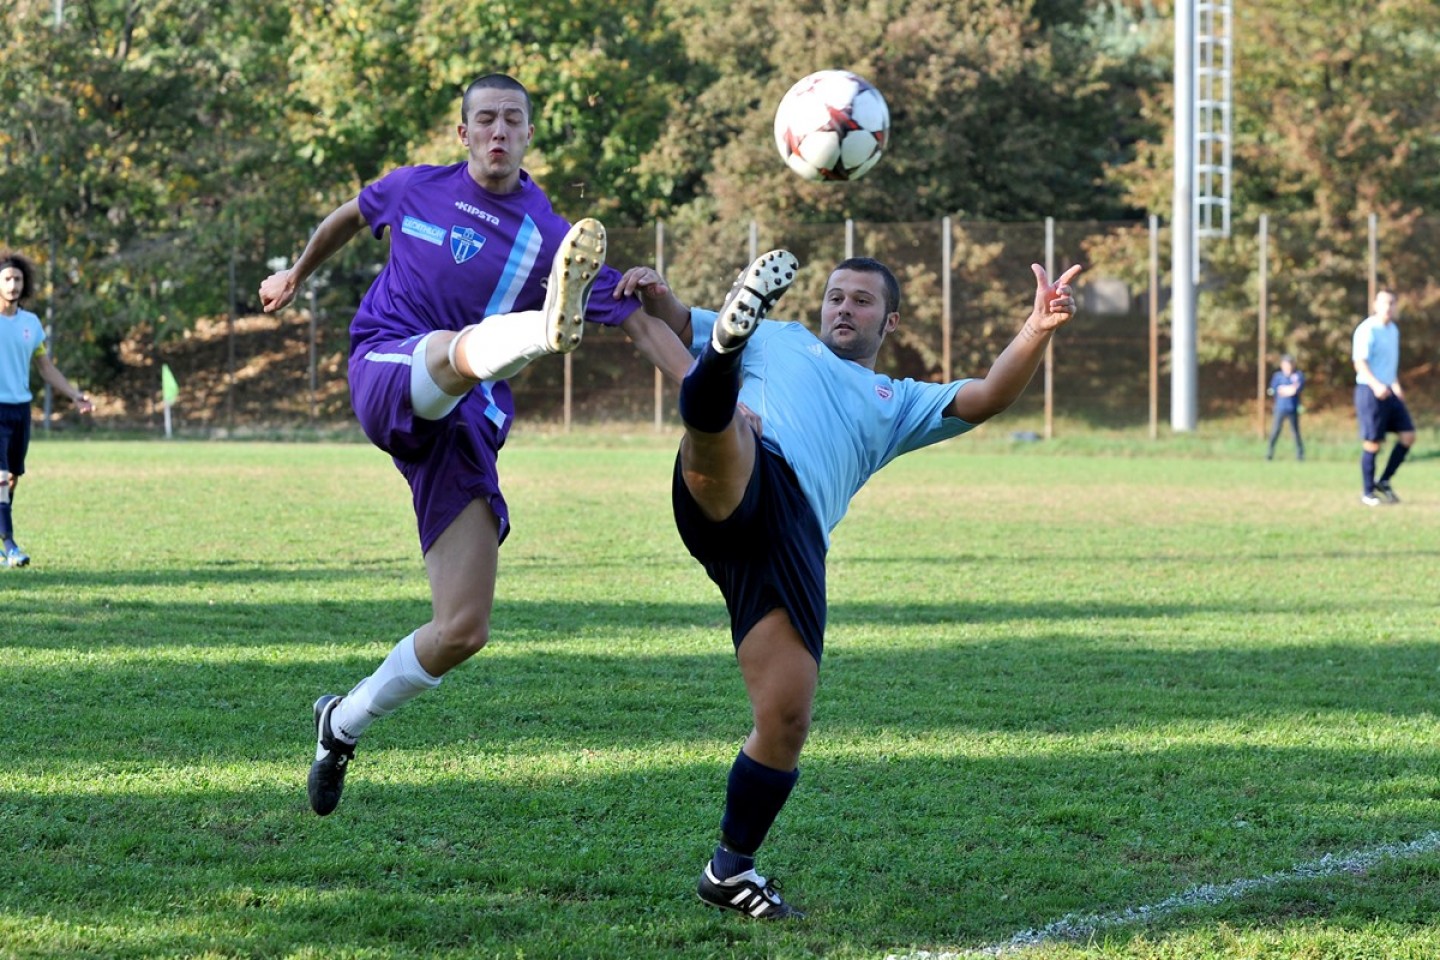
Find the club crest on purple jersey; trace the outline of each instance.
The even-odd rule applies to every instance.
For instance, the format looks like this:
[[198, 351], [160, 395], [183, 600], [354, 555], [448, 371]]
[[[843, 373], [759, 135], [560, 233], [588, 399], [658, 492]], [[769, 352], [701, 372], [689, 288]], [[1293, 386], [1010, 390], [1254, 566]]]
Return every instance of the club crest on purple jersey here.
[[486, 238], [476, 232], [473, 228], [461, 226], [451, 227], [450, 236], [450, 247], [456, 264], [463, 264], [475, 256], [483, 246]]

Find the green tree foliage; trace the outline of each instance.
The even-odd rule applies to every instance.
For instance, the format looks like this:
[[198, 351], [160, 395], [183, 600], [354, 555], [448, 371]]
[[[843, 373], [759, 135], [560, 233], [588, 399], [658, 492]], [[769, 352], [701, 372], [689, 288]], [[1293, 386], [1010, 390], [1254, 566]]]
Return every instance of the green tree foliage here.
[[[1236, 4], [1235, 40], [1233, 238], [1206, 243], [1199, 316], [1202, 358], [1224, 364], [1253, 363], [1258, 291], [1258, 223], [1261, 213], [1270, 215], [1269, 343], [1296, 353], [1307, 370], [1338, 386], [1350, 382], [1349, 336], [1367, 310], [1368, 217], [1376, 214], [1385, 275], [1379, 279], [1401, 289], [1412, 316], [1423, 315], [1440, 301], [1424, 245], [1416, 242], [1423, 214], [1440, 209], [1440, 104], [1440, 8], [1428, 0], [1399, 0], [1361, 5], [1325, 0], [1309, 4]], [[1163, 135], [1140, 143], [1133, 161], [1117, 166], [1113, 177], [1136, 207], [1168, 211], [1173, 182], [1169, 81], [1144, 91], [1144, 114]], [[1411, 326], [1405, 349], [1414, 358], [1434, 353], [1436, 329]], [[1158, 52], [1170, 57], [1170, 36], [1156, 35]]]
[[[645, 166], [692, 190], [681, 197], [696, 218], [748, 218], [920, 220], [952, 215], [972, 220], [1135, 216], [1105, 179], [1106, 165], [1131, 156], [1139, 83], [1154, 71], [1135, 50], [1094, 42], [1107, 36], [1123, 7], [1086, 14], [1084, 4], [937, 0], [870, 0], [864, 3], [820, 2], [775, 5], [758, 0], [743, 0], [720, 7], [702, 0], [672, 0], [671, 9], [691, 60], [708, 65], [716, 76], [671, 109], [674, 117], [703, 117], [703, 122], [672, 122]], [[792, 83], [816, 69], [848, 68], [871, 80], [885, 94], [892, 114], [892, 142], [888, 154], [868, 177], [854, 184], [811, 184], [796, 177], [778, 162], [772, 131], [775, 106]], [[681, 170], [704, 171], [703, 181]]]
[[[684, 72], [678, 42], [650, 2], [576, 4], [569, 0], [475, 3], [464, 0], [308, 0], [296, 8], [288, 57], [283, 148], [306, 167], [304, 178], [314, 185], [313, 202], [280, 204], [271, 211], [283, 239], [273, 255], [292, 257], [324, 213], [394, 167], [411, 163], [451, 164], [466, 158], [457, 133], [462, 92], [477, 76], [499, 72], [516, 76], [531, 92], [536, 132], [525, 166], [546, 188], [557, 209], [568, 216], [599, 215], [612, 222], [636, 222], [654, 212], [653, 198], [665, 187], [635, 172], [641, 152], [654, 141], [665, 118], [674, 76]], [[327, 292], [321, 301], [343, 318], [373, 276], [384, 247], [356, 242], [328, 265], [318, 280]]]
[[[461, 160], [456, 131], [460, 91], [480, 73], [512, 72], [533, 91], [536, 131], [528, 166], [566, 215], [599, 214], [618, 227], [662, 219], [676, 226], [669, 261], [684, 264], [686, 289], [724, 290], [739, 224], [896, 223], [928, 245], [938, 219], [951, 215], [970, 237], [986, 221], [1133, 220], [1170, 210], [1171, 0], [807, 0], [781, 5], [755, 0], [494, 0], [63, 0], [63, 24], [53, 24], [54, 0], [15, 0], [0, 9], [8, 50], [0, 62], [1, 243], [27, 251], [54, 279], [61, 350], [94, 364], [122, 362], [113, 346], [126, 331], [144, 325], [160, 340], [201, 318], [254, 307], [254, 291], [272, 258], [291, 259], [324, 213], [397, 164]], [[1417, 229], [1440, 199], [1440, 12], [1431, 0], [1300, 4], [1269, 0], [1236, 5], [1234, 240], [1207, 246], [1201, 312], [1203, 356], [1218, 362], [1245, 361], [1256, 310], [1254, 224], [1262, 211], [1272, 217], [1272, 341], [1343, 367], [1343, 342], [1363, 307], [1366, 216], [1378, 215], [1387, 280], [1402, 288], [1412, 315], [1440, 303]], [[892, 107], [893, 145], [877, 170], [855, 184], [807, 184], [780, 164], [771, 133], [775, 104], [799, 76], [826, 67], [848, 67], [876, 82]], [[383, 257], [383, 245], [355, 243], [320, 278], [342, 323]], [[1144, 268], [1143, 232], [1100, 233], [1108, 246], [1131, 244], [1137, 280]], [[940, 264], [927, 263], [905, 279], [921, 295], [935, 290]], [[960, 245], [952, 268], [981, 269], [990, 254]], [[918, 340], [900, 345], [932, 367], [934, 348]]]
[[118, 362], [112, 348], [129, 328], [226, 310], [225, 266], [244, 232], [258, 232], [258, 221], [243, 219], [243, 202], [259, 176], [274, 176], [268, 161], [271, 148], [259, 135], [270, 119], [264, 84], [278, 73], [269, 53], [283, 34], [285, 15], [263, 0], [218, 4], [195, 0], [177, 0], [152, 6], [116, 0], [69, 1], [56, 25], [50, 3], [22, 3], [4, 14], [4, 27], [12, 41], [0, 72], [0, 96], [9, 108], [0, 115], [0, 147], [7, 164], [0, 181], [0, 205], [5, 211], [6, 243], [26, 250], [55, 275], [57, 341], [89, 363]]
[[633, 220], [647, 214], [646, 181], [632, 172], [664, 122], [676, 73], [684, 73], [677, 40], [649, 2], [575, 4], [570, 0], [476, 3], [459, 0], [309, 0], [296, 10], [294, 47], [289, 59], [293, 96], [288, 106], [287, 133], [297, 155], [324, 171], [350, 194], [396, 165], [415, 162], [452, 163], [464, 158], [456, 133], [461, 93], [472, 79], [487, 73], [508, 73], [525, 83], [532, 96], [536, 137], [526, 162], [563, 212], [616, 214]]

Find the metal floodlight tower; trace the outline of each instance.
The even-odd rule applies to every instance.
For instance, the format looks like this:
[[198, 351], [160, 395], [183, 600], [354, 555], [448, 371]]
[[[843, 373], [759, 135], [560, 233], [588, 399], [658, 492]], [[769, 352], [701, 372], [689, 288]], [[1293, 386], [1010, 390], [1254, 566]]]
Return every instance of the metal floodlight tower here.
[[[1195, 101], [1196, 105], [1195, 164], [1195, 228], [1197, 237], [1230, 237], [1232, 156], [1231, 147], [1232, 51], [1231, 34], [1232, 0], [1199, 0], [1197, 7]], [[1198, 250], [1196, 246], [1196, 263], [1198, 272]]]
[[1175, 15], [1174, 90], [1174, 192], [1172, 202], [1172, 430], [1195, 431], [1198, 421], [1198, 370], [1196, 324], [1196, 282], [1199, 272], [1199, 239], [1230, 234], [1232, 9], [1230, 0], [1177, 0]]

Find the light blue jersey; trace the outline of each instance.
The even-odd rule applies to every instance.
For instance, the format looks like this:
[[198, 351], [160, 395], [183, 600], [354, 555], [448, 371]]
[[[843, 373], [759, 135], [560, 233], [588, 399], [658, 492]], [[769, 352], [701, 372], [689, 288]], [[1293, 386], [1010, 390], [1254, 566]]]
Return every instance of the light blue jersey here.
[[[1365, 360], [1376, 378], [1385, 385], [1395, 384], [1398, 378], [1400, 332], [1395, 322], [1383, 323], [1375, 316], [1370, 316], [1358, 325], [1353, 335], [1352, 360]], [[1366, 383], [1357, 371], [1356, 384]]]
[[30, 369], [34, 355], [42, 350], [45, 339], [43, 325], [35, 314], [19, 308], [14, 316], [0, 315], [0, 403], [30, 403], [34, 397], [30, 387]]
[[[843, 517], [853, 496], [875, 472], [899, 455], [968, 432], [974, 425], [942, 413], [967, 379], [946, 384], [896, 380], [839, 357], [801, 323], [762, 320], [743, 349], [741, 401], [758, 414], [762, 422], [762, 443], [779, 452], [795, 472], [807, 499], [828, 535]], [[698, 356], [710, 339], [717, 313], [696, 308], [691, 314], [693, 333], [691, 353]]]

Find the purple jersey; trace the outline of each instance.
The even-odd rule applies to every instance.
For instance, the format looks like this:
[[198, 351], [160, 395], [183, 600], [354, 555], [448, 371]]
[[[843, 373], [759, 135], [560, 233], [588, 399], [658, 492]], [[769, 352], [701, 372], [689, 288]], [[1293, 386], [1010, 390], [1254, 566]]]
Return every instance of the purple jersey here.
[[[462, 511], [476, 499], [487, 501], [496, 518], [502, 543], [510, 529], [508, 509], [499, 486], [496, 457], [507, 436], [515, 411], [508, 382], [484, 383], [469, 392], [450, 415], [434, 421], [416, 417], [411, 406], [411, 368], [422, 337], [436, 330], [457, 330], [498, 314], [542, 309], [553, 257], [571, 224], [554, 212], [545, 194], [523, 170], [517, 192], [498, 196], [478, 186], [463, 162], [450, 166], [417, 166], [398, 169], [360, 192], [360, 211], [377, 238], [390, 230], [390, 253], [386, 265], [364, 297], [351, 325], [350, 389], [352, 405], [368, 437], [393, 457], [412, 489], [422, 549], [426, 552]], [[639, 306], [638, 298], [612, 299], [621, 273], [605, 266], [593, 286], [585, 319], [617, 326]]]
[[[403, 166], [362, 190], [358, 199], [361, 212], [377, 238], [390, 229], [390, 254], [385, 266], [364, 297], [350, 328], [352, 356], [369, 343], [394, 340], [435, 330], [457, 330], [496, 314], [542, 309], [553, 256], [571, 224], [553, 211], [547, 196], [523, 170], [517, 192], [500, 195], [484, 190], [469, 174], [465, 161], [449, 166]], [[595, 282], [585, 319], [607, 325], [618, 325], [638, 307], [638, 299], [614, 300], [612, 295], [621, 273], [606, 265]]]

